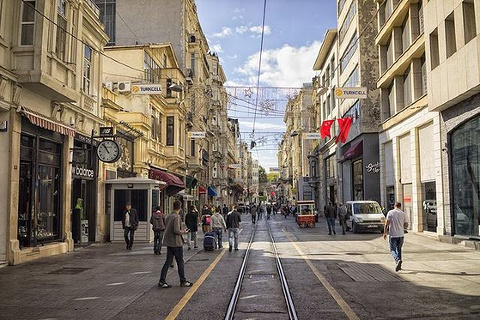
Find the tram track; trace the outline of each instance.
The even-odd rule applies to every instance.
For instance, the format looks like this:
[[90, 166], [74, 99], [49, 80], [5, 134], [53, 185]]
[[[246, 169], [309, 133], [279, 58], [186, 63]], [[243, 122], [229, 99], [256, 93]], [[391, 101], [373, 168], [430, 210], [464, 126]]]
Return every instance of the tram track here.
[[[242, 296], [248, 296], [248, 293], [243, 292], [242, 288], [246, 278], [246, 272], [248, 268], [252, 251], [252, 247], [255, 242], [256, 235], [257, 237], [258, 222], [255, 226], [248, 243], [234, 288], [224, 319], [227, 320], [235, 319], [235, 315], [238, 311], [237, 308], [239, 300]], [[271, 253], [274, 257], [275, 263], [276, 273], [278, 281], [278, 285], [281, 286], [281, 290], [284, 299], [286, 310], [286, 314], [290, 320], [298, 320], [297, 315], [292, 297], [291, 296], [290, 291], [283, 267], [272, 232], [269, 222], [267, 220], [266, 222], [268, 237], [271, 247]], [[265, 230], [261, 230], [263, 233]]]

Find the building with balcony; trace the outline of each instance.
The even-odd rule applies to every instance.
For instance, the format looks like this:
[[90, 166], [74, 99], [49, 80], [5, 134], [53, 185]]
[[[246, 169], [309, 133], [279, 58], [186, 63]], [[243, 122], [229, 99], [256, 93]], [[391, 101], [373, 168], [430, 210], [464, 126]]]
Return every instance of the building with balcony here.
[[433, 142], [439, 143], [439, 112], [429, 112], [427, 94], [427, 67], [424, 28], [424, 1], [406, 1], [388, 0], [378, 5], [378, 32], [375, 42], [379, 50], [379, 77], [376, 85], [380, 90], [381, 122], [379, 139], [380, 157], [380, 166], [372, 166], [370, 170], [379, 170], [380, 180], [381, 204], [388, 210], [392, 209], [396, 201], [401, 202], [410, 222], [410, 227], [416, 231], [427, 231], [436, 232], [443, 229], [443, 219], [437, 214], [437, 219], [427, 218], [428, 214], [423, 207], [423, 203], [432, 202], [441, 203], [441, 193], [437, 195], [437, 190], [441, 190], [442, 180], [436, 169], [441, 167], [440, 158], [434, 155], [439, 150], [433, 147]]
[[[440, 112], [439, 126], [434, 126], [434, 143], [429, 143], [428, 161], [435, 161], [436, 191], [437, 195], [436, 214], [438, 222], [437, 233], [447, 235], [444, 237], [457, 242], [480, 238], [479, 224], [480, 208], [480, 133], [480, 98], [479, 94], [480, 84], [479, 53], [480, 35], [480, 1], [456, 1], [424, 1], [424, 24], [426, 48], [426, 69], [428, 88], [428, 109], [434, 113]], [[444, 216], [444, 224], [440, 223]]]
[[8, 183], [0, 192], [0, 201], [5, 208], [0, 215], [0, 263], [16, 264], [42, 257], [74, 250], [74, 241], [72, 234], [72, 209], [77, 206], [82, 207], [82, 219], [88, 222], [89, 230], [85, 235], [85, 241], [100, 241], [104, 233], [98, 212], [99, 202], [97, 188], [103, 177], [99, 174], [101, 167], [95, 155], [96, 142], [91, 140], [92, 132], [97, 132], [103, 123], [103, 112], [100, 107], [102, 85], [101, 81], [103, 48], [108, 39], [99, 18], [99, 9], [90, 0], [70, 1], [1, 1], [0, 12], [0, 122], [2, 126], [0, 145], [3, 166], [0, 170], [0, 176]]
[[339, 99], [338, 104], [338, 116], [342, 118], [349, 117], [354, 119], [346, 143], [339, 146], [338, 159], [341, 163], [339, 178], [342, 186], [338, 190], [338, 197], [340, 201], [357, 200], [380, 200], [380, 177], [378, 173], [368, 171], [368, 167], [379, 162], [378, 145], [378, 127], [380, 122], [379, 93], [376, 84], [378, 77], [378, 51], [373, 44], [377, 33], [374, 28], [376, 17], [376, 1], [345, 0], [337, 0], [337, 38], [338, 54], [335, 65], [329, 69], [337, 71], [338, 84], [331, 84], [328, 89], [334, 90], [335, 86], [342, 87], [366, 87], [368, 94], [366, 99]]
[[[160, 204], [165, 212], [170, 211], [170, 198], [185, 188], [186, 180], [186, 121], [187, 111], [185, 103], [183, 88], [185, 78], [180, 68], [172, 46], [168, 44], [153, 44], [151, 45], [114, 46], [105, 48], [103, 83], [115, 93], [115, 104], [122, 107], [111, 116], [117, 123], [121, 124], [120, 129], [136, 136], [133, 147], [133, 160], [121, 173], [125, 170], [131, 170], [138, 176], [162, 181], [168, 184], [160, 196]], [[145, 92], [141, 89], [153, 87], [162, 89], [152, 92]], [[173, 83], [177, 85], [180, 90], [174, 91]]]

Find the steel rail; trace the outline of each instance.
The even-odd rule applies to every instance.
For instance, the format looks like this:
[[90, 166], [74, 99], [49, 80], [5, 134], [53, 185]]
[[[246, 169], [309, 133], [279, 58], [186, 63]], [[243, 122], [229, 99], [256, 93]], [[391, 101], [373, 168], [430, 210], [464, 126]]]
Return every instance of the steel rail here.
[[245, 275], [247, 264], [248, 258], [250, 254], [251, 247], [254, 239], [257, 227], [257, 224], [256, 224], [249, 241], [245, 254], [235, 286], [232, 295], [226, 314], [224, 320], [232, 320], [234, 317], [235, 310], [240, 294], [242, 283]]
[[275, 255], [276, 264], [279, 277], [282, 287], [282, 289], [286, 303], [290, 320], [298, 320], [296, 311], [293, 300], [291, 296], [290, 291], [286, 277], [283, 268], [281, 261], [276, 245], [275, 241], [272, 234], [269, 222], [267, 220], [268, 229]]

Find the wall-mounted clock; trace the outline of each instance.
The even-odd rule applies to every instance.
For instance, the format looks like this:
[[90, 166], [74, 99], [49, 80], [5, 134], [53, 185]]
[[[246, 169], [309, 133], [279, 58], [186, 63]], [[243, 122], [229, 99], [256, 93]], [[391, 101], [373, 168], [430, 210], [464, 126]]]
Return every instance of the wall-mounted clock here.
[[101, 162], [111, 163], [115, 162], [120, 159], [121, 153], [121, 149], [119, 145], [116, 141], [112, 140], [104, 140], [99, 143], [99, 144], [97, 148], [97, 155]]

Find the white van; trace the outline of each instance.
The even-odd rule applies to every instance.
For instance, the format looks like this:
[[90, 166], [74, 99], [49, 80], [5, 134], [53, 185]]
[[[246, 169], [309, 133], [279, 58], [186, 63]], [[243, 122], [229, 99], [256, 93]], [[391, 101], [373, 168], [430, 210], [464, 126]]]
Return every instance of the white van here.
[[346, 204], [347, 212], [350, 217], [350, 220], [352, 224], [352, 232], [357, 233], [362, 230], [365, 231], [383, 231], [385, 222], [385, 217], [379, 204], [375, 201], [347, 201]]

